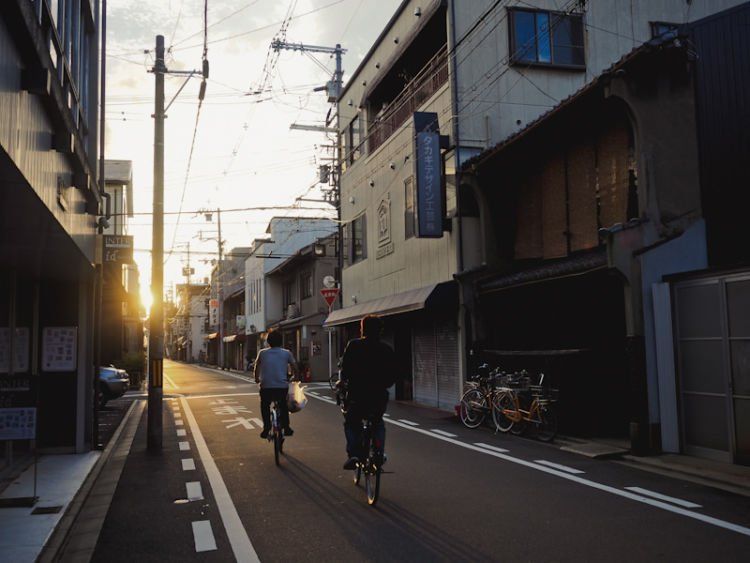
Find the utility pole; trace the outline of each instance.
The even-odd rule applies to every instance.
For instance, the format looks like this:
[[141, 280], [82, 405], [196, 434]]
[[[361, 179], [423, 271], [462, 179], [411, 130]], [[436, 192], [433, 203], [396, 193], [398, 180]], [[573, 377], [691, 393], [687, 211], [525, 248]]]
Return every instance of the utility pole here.
[[164, 77], [167, 71], [164, 60], [164, 36], [156, 35], [156, 58], [152, 71], [155, 77], [154, 143], [154, 175], [151, 288], [153, 301], [150, 312], [149, 357], [148, 411], [147, 420], [147, 443], [149, 451], [160, 452], [162, 448], [162, 429], [163, 369], [164, 344], [163, 307], [164, 193]]
[[218, 330], [219, 366], [222, 370], [225, 364], [224, 359], [223, 322], [223, 310], [224, 306], [223, 297], [222, 271], [223, 253], [223, 246], [221, 228], [221, 210], [217, 208], [218, 238], [217, 237], [219, 259], [217, 277], [217, 289], [219, 305], [218, 310]]

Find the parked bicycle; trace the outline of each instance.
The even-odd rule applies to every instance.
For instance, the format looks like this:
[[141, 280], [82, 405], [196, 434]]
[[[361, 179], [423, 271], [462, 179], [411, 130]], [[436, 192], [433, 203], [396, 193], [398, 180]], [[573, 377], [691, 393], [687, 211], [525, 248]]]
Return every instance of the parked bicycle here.
[[270, 406], [271, 428], [267, 438], [269, 442], [273, 442], [275, 464], [280, 466], [280, 456], [283, 452], [283, 446], [284, 438], [280, 420], [280, 416], [277, 401], [272, 401]]
[[513, 374], [502, 381], [502, 386], [497, 389], [493, 397], [492, 414], [496, 428], [502, 432], [509, 432], [519, 435], [532, 428], [538, 439], [547, 442], [553, 440], [557, 433], [558, 423], [552, 404], [558, 400], [558, 390], [543, 385], [544, 374], [541, 374], [537, 385], [526, 385], [524, 381]]
[[490, 415], [494, 403], [495, 389], [495, 381], [504, 375], [499, 367], [492, 371], [489, 370], [488, 364], [482, 364], [478, 369], [478, 373], [467, 382], [467, 389], [460, 400], [459, 413], [462, 423], [468, 428], [476, 428], [482, 424], [486, 417]]

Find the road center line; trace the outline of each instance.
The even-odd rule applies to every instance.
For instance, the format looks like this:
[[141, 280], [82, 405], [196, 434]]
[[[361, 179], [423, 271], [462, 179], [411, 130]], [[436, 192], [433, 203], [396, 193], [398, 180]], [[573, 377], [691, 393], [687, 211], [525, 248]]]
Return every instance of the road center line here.
[[199, 455], [207, 476], [235, 558], [237, 561], [260, 562], [246, 531], [242, 523], [219, 470], [208, 448], [187, 400], [183, 396], [181, 400], [184, 412], [189, 424]]
[[474, 445], [468, 444], [452, 438], [441, 436], [420, 428], [416, 428], [398, 421], [386, 419], [387, 423], [415, 432], [420, 433], [445, 442], [501, 459], [574, 482], [592, 488], [618, 496], [655, 507], [669, 512], [687, 517], [750, 537], [750, 528], [739, 525], [702, 514], [690, 511], [683, 508], [628, 491], [605, 485], [549, 467]]
[[652, 491], [638, 487], [625, 487], [625, 489], [632, 491], [636, 493], [668, 502], [687, 508], [701, 508], [701, 505], [673, 497], [665, 495]]

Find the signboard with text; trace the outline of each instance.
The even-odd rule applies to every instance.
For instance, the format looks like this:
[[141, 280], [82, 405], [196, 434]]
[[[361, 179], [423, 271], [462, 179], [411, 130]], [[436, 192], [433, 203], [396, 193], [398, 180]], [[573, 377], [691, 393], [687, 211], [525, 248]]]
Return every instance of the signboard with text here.
[[128, 264], [133, 262], [133, 236], [121, 235], [104, 235], [104, 246], [103, 261], [106, 263], [111, 263]]
[[443, 171], [442, 158], [440, 150], [440, 136], [438, 126], [438, 117], [436, 113], [416, 112], [414, 116], [415, 132], [416, 179], [417, 185], [416, 195], [417, 219], [417, 236], [421, 238], [441, 238], [443, 234], [444, 200], [443, 193]]
[[42, 344], [42, 370], [46, 372], [62, 372], [75, 371], [77, 367], [77, 327], [46, 327], [43, 329]]
[[36, 408], [0, 408], [0, 440], [31, 440], [35, 439], [36, 429]]

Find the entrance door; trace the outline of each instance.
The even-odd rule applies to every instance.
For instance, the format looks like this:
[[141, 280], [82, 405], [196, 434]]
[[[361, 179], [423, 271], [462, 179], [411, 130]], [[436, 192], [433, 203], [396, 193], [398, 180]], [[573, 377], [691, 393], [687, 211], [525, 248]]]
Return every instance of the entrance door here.
[[720, 277], [682, 282], [675, 286], [675, 323], [683, 447], [687, 453], [724, 461], [750, 464], [750, 275]]

